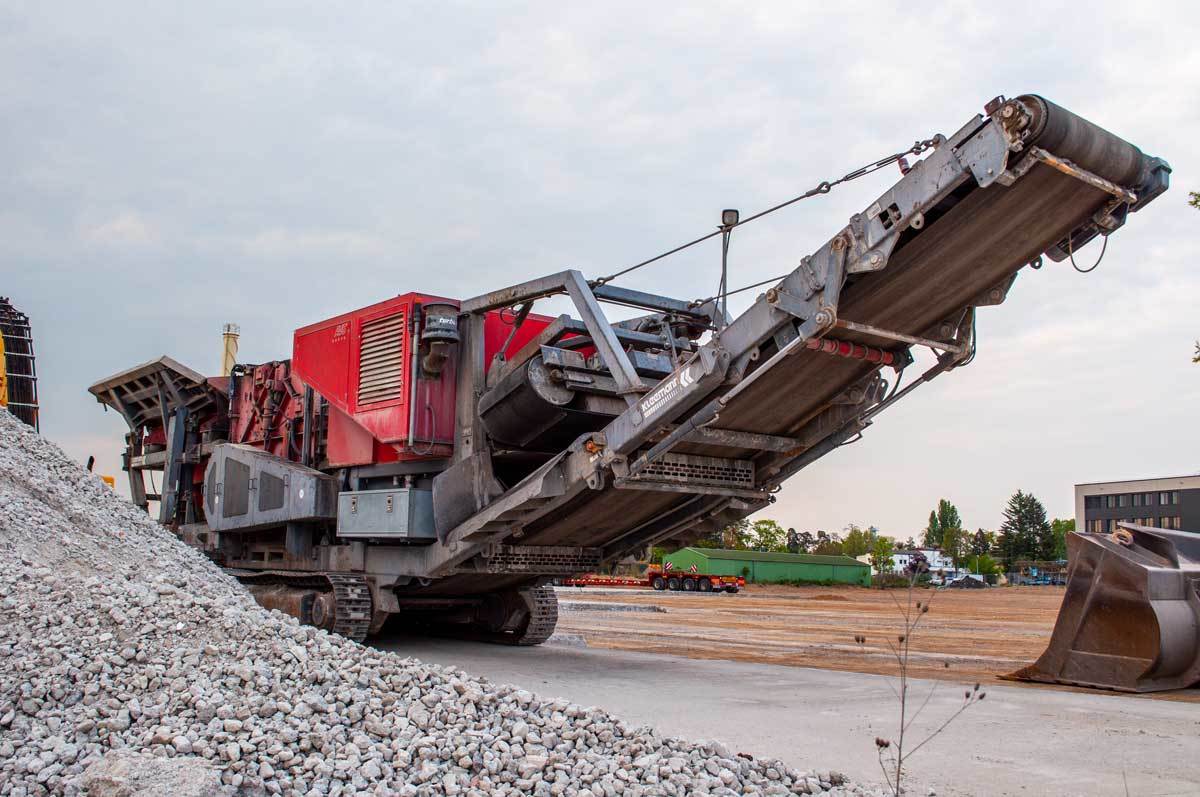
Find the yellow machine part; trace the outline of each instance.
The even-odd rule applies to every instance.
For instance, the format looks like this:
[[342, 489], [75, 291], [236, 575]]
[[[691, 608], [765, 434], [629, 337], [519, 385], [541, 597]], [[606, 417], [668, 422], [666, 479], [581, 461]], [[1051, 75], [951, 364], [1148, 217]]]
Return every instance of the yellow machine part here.
[[0, 335], [0, 407], [7, 407], [8, 402], [7, 379], [7, 371], [5, 353], [4, 340], [2, 335]]
[[111, 488], [115, 490], [115, 477], [107, 475], [102, 475], [101, 480]]

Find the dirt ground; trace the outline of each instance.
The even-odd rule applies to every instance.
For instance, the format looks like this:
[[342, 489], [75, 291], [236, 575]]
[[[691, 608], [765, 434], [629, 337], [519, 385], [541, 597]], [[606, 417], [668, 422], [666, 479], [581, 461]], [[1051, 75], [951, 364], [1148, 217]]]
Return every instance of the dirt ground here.
[[[904, 590], [877, 590], [858, 587], [795, 587], [750, 585], [738, 595], [560, 588], [560, 601], [582, 600], [618, 604], [652, 604], [666, 608], [666, 612], [597, 611], [561, 611], [558, 631], [582, 635], [589, 646], [681, 655], [694, 658], [748, 661], [892, 675], [896, 673], [896, 662], [887, 642], [895, 643], [901, 624], [900, 611], [907, 597]], [[990, 682], [1035, 660], [1047, 646], [1064, 592], [1062, 587], [1015, 587], [980, 590], [915, 590], [914, 601], [928, 601], [931, 607], [914, 636], [910, 651], [910, 672], [917, 677]], [[1200, 700], [1197, 694], [1177, 693], [1173, 699]], [[856, 644], [855, 635], [866, 636], [865, 644]]]

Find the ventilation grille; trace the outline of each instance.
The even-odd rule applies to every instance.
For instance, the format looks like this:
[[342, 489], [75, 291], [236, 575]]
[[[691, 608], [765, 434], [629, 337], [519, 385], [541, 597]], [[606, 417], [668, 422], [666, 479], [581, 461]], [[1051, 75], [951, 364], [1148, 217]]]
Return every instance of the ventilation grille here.
[[358, 404], [370, 404], [400, 398], [403, 394], [403, 372], [405, 317], [403, 313], [363, 323], [360, 346]]
[[682, 485], [707, 485], [711, 486], [753, 489], [755, 485], [755, 472], [753, 461], [668, 453], [648, 465], [636, 478], [641, 481], [659, 482]]

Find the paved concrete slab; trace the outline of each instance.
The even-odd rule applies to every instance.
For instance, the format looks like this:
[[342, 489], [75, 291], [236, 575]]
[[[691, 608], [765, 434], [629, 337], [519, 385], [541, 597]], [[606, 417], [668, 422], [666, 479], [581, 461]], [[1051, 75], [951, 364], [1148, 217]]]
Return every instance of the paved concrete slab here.
[[[602, 706], [628, 722], [653, 724], [665, 733], [695, 738], [719, 738], [736, 751], [779, 758], [796, 767], [840, 770], [859, 782], [881, 782], [873, 739], [893, 736], [898, 711], [888, 677], [855, 673], [740, 662], [702, 660], [610, 650], [549, 645], [532, 648], [511, 648], [456, 641], [404, 637], [378, 640], [376, 645], [439, 664], [451, 664], [495, 681], [515, 684], [547, 696], [562, 696], [581, 704]], [[931, 786], [941, 795], [1200, 795], [1200, 706], [1107, 693], [1084, 693], [1045, 688], [990, 686], [986, 701], [968, 711], [911, 760], [912, 782], [922, 795]], [[942, 681], [915, 727], [919, 734], [950, 716], [961, 700], [964, 686]], [[917, 681], [910, 691], [922, 700], [934, 682]]]

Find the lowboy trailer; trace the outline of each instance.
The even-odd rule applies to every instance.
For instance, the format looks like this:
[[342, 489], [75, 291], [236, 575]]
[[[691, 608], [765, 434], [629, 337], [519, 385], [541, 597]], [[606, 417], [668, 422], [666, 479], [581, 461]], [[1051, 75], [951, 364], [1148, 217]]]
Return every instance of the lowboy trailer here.
[[744, 577], [711, 575], [688, 571], [664, 571], [661, 566], [651, 565], [642, 577], [612, 576], [592, 573], [560, 579], [557, 583], [563, 586], [586, 587], [647, 588], [659, 591], [665, 590], [678, 591], [718, 592], [737, 593], [745, 584]]

